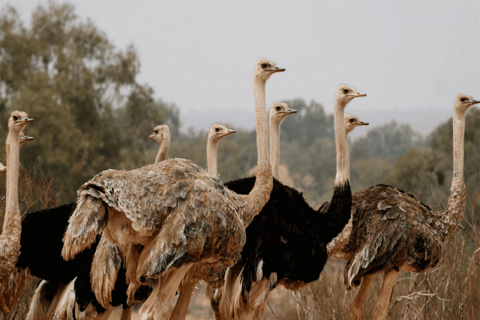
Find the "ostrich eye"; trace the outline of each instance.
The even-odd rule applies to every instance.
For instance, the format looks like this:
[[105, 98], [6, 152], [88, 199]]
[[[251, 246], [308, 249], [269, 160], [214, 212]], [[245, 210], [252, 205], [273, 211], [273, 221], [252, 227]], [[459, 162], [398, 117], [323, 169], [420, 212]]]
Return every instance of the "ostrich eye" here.
[[348, 89], [344, 89], [343, 91], [346, 95], [349, 91]]
[[352, 123], [354, 122], [354, 119], [352, 119], [348, 120]]
[[461, 97], [461, 102], [465, 102], [467, 100], [464, 96], [462, 99]]
[[261, 66], [263, 69], [267, 68], [268, 66], [268, 64], [266, 63], [262, 63]]
[[281, 107], [280, 106], [276, 106], [275, 109], [276, 111], [280, 111], [281, 109]]
[[217, 127], [216, 129], [215, 127], [215, 131], [218, 132], [221, 130]]
[[157, 134], [158, 134], [158, 130], [154, 130], [154, 133]]
[[14, 121], [17, 121], [19, 118], [18, 117], [14, 115], [13, 118]]

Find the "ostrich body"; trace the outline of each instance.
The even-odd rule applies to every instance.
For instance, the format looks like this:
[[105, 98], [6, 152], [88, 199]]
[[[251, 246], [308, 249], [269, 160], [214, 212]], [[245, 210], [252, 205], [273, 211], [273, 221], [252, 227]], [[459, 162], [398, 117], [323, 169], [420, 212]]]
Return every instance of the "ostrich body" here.
[[97, 175], [80, 188], [76, 209], [69, 221], [69, 226], [65, 235], [62, 256], [68, 260], [91, 245], [98, 233], [102, 232], [111, 244], [124, 246], [140, 244], [144, 247], [138, 259], [136, 277], [139, 282], [161, 278], [154, 287], [153, 292], [141, 308], [140, 312], [144, 318], [165, 318], [169, 316], [171, 304], [179, 283], [192, 265], [199, 262], [220, 263], [231, 266], [240, 256], [240, 252], [245, 242], [245, 228], [258, 213], [267, 201], [272, 187], [272, 175], [268, 157], [265, 102], [265, 82], [273, 73], [286, 70], [277, 68], [274, 62], [264, 59], [259, 59], [255, 67], [254, 90], [257, 125], [257, 140], [259, 171], [259, 179], [249, 195], [239, 195], [224, 187], [222, 182], [216, 177], [210, 175], [192, 162], [184, 159], [169, 159], [160, 163], [129, 171], [107, 170]]
[[[223, 285], [226, 268], [223, 264], [219, 263], [220, 264], [198, 264], [190, 269], [182, 280], [179, 287], [179, 296], [170, 319], [177, 319], [175, 320], [185, 319], [188, 311], [188, 307], [194, 290], [199, 281], [203, 281], [207, 283], [210, 292], [218, 288]], [[223, 138], [231, 134], [235, 133], [235, 130], [230, 129], [223, 125], [213, 124], [209, 131], [207, 139], [207, 163], [208, 173], [214, 176], [218, 176], [217, 167], [217, 151], [218, 145]]]
[[10, 313], [17, 303], [19, 294], [22, 290], [28, 277], [28, 272], [17, 273], [15, 266], [20, 254], [21, 217], [18, 201], [19, 152], [20, 146], [19, 136], [27, 124], [31, 123], [33, 119], [28, 118], [28, 114], [20, 111], [13, 111], [8, 122], [9, 131], [6, 142], [7, 165], [9, 166], [6, 179], [6, 204], [3, 228], [3, 231], [0, 237], [0, 310], [5, 313]]
[[[352, 226], [345, 232], [346, 238], [330, 248], [329, 255], [347, 260], [344, 275], [345, 284], [350, 291], [355, 286], [361, 285], [350, 307], [350, 319], [361, 319], [364, 312], [363, 308], [371, 284], [377, 274], [384, 273], [384, 278], [380, 294], [375, 305], [372, 319], [386, 319], [391, 294], [400, 271], [413, 272], [425, 272], [436, 266], [442, 260], [444, 240], [454, 231], [463, 218], [466, 204], [466, 190], [463, 178], [465, 114], [470, 106], [480, 102], [474, 100], [469, 96], [459, 94], [455, 100], [453, 120], [453, 177], [448, 204], [444, 211], [434, 210], [422, 203], [412, 194], [388, 185], [381, 184], [353, 194], [352, 217]], [[322, 207], [326, 211], [329, 204], [325, 203]]]
[[[351, 201], [346, 133], [344, 114], [344, 108], [353, 98], [366, 96], [343, 84], [337, 91], [335, 102], [335, 136], [337, 148], [337, 173], [334, 193], [332, 200], [334, 204], [327, 214], [320, 214], [308, 205], [301, 193], [274, 180], [274, 185], [270, 199], [262, 211], [247, 229], [247, 242], [242, 252], [242, 259], [227, 271], [225, 286], [216, 292], [212, 300], [212, 308], [219, 308], [218, 319], [263, 318], [269, 293], [278, 283], [291, 290], [297, 290], [318, 279], [327, 259], [326, 245], [343, 229], [350, 216]], [[240, 193], [247, 192], [252, 187], [255, 177], [230, 182], [227, 186]], [[272, 165], [278, 165], [278, 158]]]

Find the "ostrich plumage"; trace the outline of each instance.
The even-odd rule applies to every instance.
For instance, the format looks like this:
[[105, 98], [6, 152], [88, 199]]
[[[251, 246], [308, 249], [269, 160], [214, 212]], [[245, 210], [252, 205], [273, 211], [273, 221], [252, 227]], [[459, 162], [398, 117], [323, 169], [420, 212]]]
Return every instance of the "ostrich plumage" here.
[[[243, 285], [242, 290], [242, 297], [246, 303], [252, 284], [264, 277], [269, 279], [274, 272], [276, 279], [271, 289], [280, 283], [289, 289], [298, 289], [309, 283], [318, 279], [328, 258], [326, 246], [343, 228], [350, 218], [350, 214], [345, 214], [345, 210], [349, 210], [351, 206], [351, 192], [349, 182], [343, 186], [335, 188], [332, 200], [334, 204], [326, 214], [320, 214], [309, 205], [299, 191], [274, 180], [274, 184], [270, 198], [262, 211], [252, 222], [247, 229], [247, 241], [242, 252], [242, 258], [235, 266], [236, 272], [242, 272]], [[251, 177], [227, 183], [227, 187], [239, 193], [248, 193], [257, 178]], [[259, 265], [262, 270], [260, 279], [257, 277]]]
[[79, 189], [79, 198], [76, 209], [69, 221], [69, 225], [65, 234], [62, 255], [65, 259], [70, 259], [90, 246], [97, 234], [102, 232], [110, 244], [127, 246], [140, 244], [144, 246], [136, 265], [136, 279], [143, 283], [150, 279], [160, 278], [160, 284], [155, 286], [153, 293], [141, 309], [141, 313], [150, 316], [159, 315], [163, 318], [169, 314], [167, 309], [182, 278], [192, 265], [199, 262], [221, 263], [231, 266], [240, 256], [240, 252], [245, 242], [245, 228], [258, 213], [267, 201], [272, 187], [272, 173], [268, 162], [265, 105], [265, 82], [273, 73], [285, 70], [276, 67], [274, 62], [264, 59], [259, 59], [255, 68], [255, 99], [257, 126], [257, 139], [259, 170], [259, 178], [251, 193], [246, 196], [236, 194], [225, 187], [218, 177], [211, 176], [189, 160], [181, 159], [169, 159], [160, 163], [129, 171], [106, 170], [97, 175]]
[[[466, 204], [466, 190], [463, 177], [464, 161], [464, 146], [465, 114], [469, 107], [480, 102], [474, 100], [469, 96], [460, 94], [455, 98], [453, 124], [453, 177], [447, 207], [442, 211], [433, 210], [427, 205], [421, 202], [412, 194], [391, 186], [381, 184], [353, 194], [352, 220], [342, 233], [344, 234], [343, 240], [333, 247], [329, 248], [329, 255], [347, 260], [344, 275], [344, 279], [347, 289], [361, 285], [350, 307], [351, 319], [362, 319], [364, 311], [363, 307], [371, 284], [377, 274], [384, 273], [383, 285], [373, 312], [373, 319], [377, 320], [386, 319], [392, 290], [400, 271], [413, 272], [425, 272], [438, 265], [442, 260], [445, 239], [454, 231], [463, 218]], [[320, 211], [327, 210], [329, 203], [324, 203]]]
[[[327, 246], [343, 229], [349, 220], [352, 202], [352, 197], [349, 179], [348, 148], [339, 149], [338, 145], [346, 143], [346, 136], [351, 129], [345, 125], [347, 118], [343, 111], [347, 103], [355, 97], [364, 95], [347, 86], [340, 86], [336, 98], [335, 116], [336, 122], [337, 153], [344, 153], [337, 157], [337, 179], [340, 174], [343, 180], [337, 181], [332, 198], [332, 204], [324, 214], [320, 214], [310, 206], [296, 189], [286, 186], [274, 179], [274, 184], [269, 200], [260, 213], [247, 228], [247, 241], [242, 251], [242, 259], [226, 273], [224, 290], [217, 290], [211, 301], [212, 307], [220, 318], [255, 318], [263, 316], [268, 293], [279, 284], [291, 290], [297, 290], [318, 279], [328, 258]], [[248, 193], [255, 183], [255, 176], [227, 183], [227, 187], [239, 193]], [[278, 160], [271, 163], [278, 167], [279, 149], [272, 149]], [[367, 125], [354, 117], [356, 125]]]

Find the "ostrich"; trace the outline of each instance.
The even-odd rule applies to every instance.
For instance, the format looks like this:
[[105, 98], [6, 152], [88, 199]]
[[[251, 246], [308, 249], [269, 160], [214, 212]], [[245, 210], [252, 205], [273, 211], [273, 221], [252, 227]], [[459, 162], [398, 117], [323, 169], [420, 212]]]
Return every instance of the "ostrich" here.
[[[448, 204], [444, 211], [436, 211], [421, 202], [412, 194], [388, 185], [380, 184], [354, 194], [352, 209], [353, 225], [343, 231], [342, 240], [329, 248], [329, 256], [347, 260], [344, 275], [344, 280], [348, 290], [355, 286], [361, 285], [350, 306], [350, 319], [362, 319], [364, 311], [363, 307], [371, 284], [377, 274], [383, 273], [384, 277], [382, 287], [373, 311], [373, 320], [386, 319], [392, 291], [400, 271], [413, 272], [425, 272], [436, 266], [443, 258], [443, 245], [446, 239], [456, 228], [463, 218], [466, 204], [466, 190], [463, 178], [465, 114], [469, 107], [480, 102], [475, 100], [470, 96], [459, 94], [454, 103], [453, 128], [453, 177]], [[329, 204], [325, 203], [322, 207], [326, 211]]]
[[[187, 314], [189, 304], [194, 290], [198, 282], [202, 280], [207, 283], [211, 291], [223, 285], [223, 279], [226, 269], [223, 264], [197, 264], [187, 272], [179, 287], [179, 295], [170, 319], [185, 319]], [[223, 138], [231, 134], [235, 133], [235, 130], [229, 129], [225, 126], [217, 124], [213, 124], [209, 131], [207, 139], [207, 163], [208, 173], [214, 176], [218, 176], [217, 167], [217, 149], [218, 145]]]
[[279, 173], [280, 151], [280, 127], [283, 120], [288, 116], [296, 113], [298, 111], [289, 108], [288, 104], [280, 102], [274, 102], [270, 108], [269, 117], [269, 127], [270, 147], [271, 167], [272, 165], [273, 177], [279, 181]]
[[148, 137], [155, 140], [156, 140], [160, 146], [154, 163], [158, 163], [166, 159], [168, 151], [170, 146], [171, 138], [171, 133], [168, 125], [159, 125], [154, 128], [154, 129], [153, 133]]
[[69, 221], [69, 225], [65, 235], [62, 255], [67, 261], [90, 246], [101, 231], [110, 243], [116, 245], [142, 244], [144, 248], [139, 257], [135, 277], [142, 283], [160, 278], [158, 283], [154, 285], [153, 292], [141, 308], [140, 312], [144, 318], [164, 318], [169, 316], [171, 304], [179, 283], [193, 264], [200, 262], [221, 263], [231, 266], [240, 256], [240, 252], [245, 242], [245, 228], [258, 213], [268, 200], [272, 186], [272, 174], [268, 159], [265, 100], [265, 82], [274, 73], [284, 71], [276, 66], [274, 62], [263, 58], [258, 60], [255, 67], [254, 84], [254, 91], [257, 126], [257, 140], [259, 172], [255, 186], [248, 195], [239, 195], [224, 187], [222, 182], [216, 177], [210, 175], [192, 162], [184, 159], [169, 159], [160, 163], [129, 171], [107, 170], [97, 175], [78, 190], [79, 198], [76, 209]]
[[19, 150], [20, 146], [19, 136], [22, 131], [33, 119], [28, 118], [28, 114], [24, 112], [16, 110], [12, 112], [8, 122], [9, 131], [6, 142], [7, 164], [9, 167], [7, 171], [6, 184], [6, 204], [3, 228], [3, 232], [0, 236], [0, 248], [2, 248], [0, 255], [0, 310], [5, 313], [10, 313], [12, 309], [17, 303], [18, 292], [18, 288], [23, 288], [28, 277], [28, 271], [18, 275], [15, 271], [15, 266], [20, 252], [21, 216], [18, 201]]
[[[98, 249], [96, 244], [75, 258], [76, 264], [72, 264], [72, 261], [65, 262], [60, 254], [63, 243], [61, 239], [68, 224], [68, 219], [74, 211], [76, 203], [70, 204], [47, 210], [28, 214], [31, 220], [41, 224], [41, 221], [32, 220], [48, 216], [61, 221], [50, 230], [55, 236], [49, 236], [48, 232], [41, 237], [48, 243], [53, 244], [54, 248], [44, 252], [43, 248], [32, 247], [32, 241], [25, 241], [25, 246], [31, 251], [25, 257], [24, 267], [31, 266], [35, 260], [32, 254], [37, 253], [54, 255], [48, 259], [53, 262], [48, 270], [52, 267], [57, 267], [52, 271], [57, 273], [57, 277], [40, 270], [36, 275], [48, 280], [43, 280], [35, 292], [27, 320], [31, 320], [39, 318], [50, 319], [56, 314], [63, 319], [71, 318], [74, 312], [77, 319], [86, 316], [107, 319], [115, 306], [125, 305], [122, 314], [122, 320], [130, 319], [131, 309], [126, 307], [127, 303], [125, 294], [126, 290], [126, 278], [125, 269], [118, 258], [118, 250], [111, 246], [109, 247], [101, 241]], [[104, 263], [112, 268], [112, 260], [117, 261], [108, 274], [115, 277], [116, 283], [110, 294], [111, 302], [106, 309], [97, 301], [91, 287], [91, 281], [90, 272], [94, 255], [98, 251], [110, 258]], [[153, 132], [149, 137], [159, 142], [159, 150], [156, 158], [156, 162], [164, 160], [167, 155], [170, 144], [171, 135], [168, 125], [160, 125], [155, 127]], [[35, 223], [28, 223], [27, 225], [34, 229]], [[59, 273], [67, 273], [62, 277], [58, 278]], [[33, 229], [31, 234], [35, 234]], [[43, 263], [40, 267], [45, 267]]]
[[[219, 319], [262, 317], [269, 293], [278, 283], [291, 290], [298, 290], [310, 282], [317, 280], [327, 259], [326, 244], [340, 232], [348, 221], [350, 214], [351, 198], [344, 112], [346, 106], [353, 98], [367, 96], [346, 85], [341, 85], [337, 91], [335, 101], [335, 135], [337, 150], [337, 170], [334, 193], [332, 200], [334, 204], [327, 214], [321, 215], [307, 204], [300, 192], [275, 181], [270, 200], [247, 229], [247, 242], [242, 252], [242, 259], [227, 271], [224, 288], [216, 291], [211, 302], [214, 310], [219, 308]], [[241, 193], [246, 192], [252, 187], [255, 177], [227, 183], [228, 187]]]

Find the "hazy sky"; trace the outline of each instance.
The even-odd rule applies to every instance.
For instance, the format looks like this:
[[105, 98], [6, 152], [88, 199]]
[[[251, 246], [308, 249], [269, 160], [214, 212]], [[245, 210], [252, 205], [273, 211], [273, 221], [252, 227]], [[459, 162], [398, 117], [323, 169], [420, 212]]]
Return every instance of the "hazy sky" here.
[[[452, 115], [454, 97], [459, 93], [466, 93], [480, 99], [480, 1], [284, 1], [214, 2], [184, 1], [72, 1], [81, 20], [90, 18], [118, 48], [123, 49], [132, 42], [139, 53], [141, 63], [140, 82], [149, 84], [155, 91], [155, 96], [179, 106], [184, 127], [195, 124], [203, 129], [219, 121], [250, 128], [254, 128], [253, 69], [256, 60], [261, 57], [272, 59], [281, 67], [287, 68], [286, 73], [273, 75], [267, 84], [267, 106], [278, 100], [302, 98], [308, 102], [313, 99], [323, 104], [328, 113], [332, 113], [335, 92], [339, 84], [346, 83], [369, 95], [348, 105], [347, 111], [376, 126], [392, 119], [411, 124], [418, 131], [427, 134], [439, 123]], [[37, 5], [48, 1], [0, 1], [3, 6], [7, 2], [16, 7], [25, 22], [29, 24], [32, 12]], [[356, 134], [362, 134], [366, 131], [358, 129]]]

